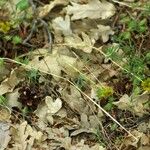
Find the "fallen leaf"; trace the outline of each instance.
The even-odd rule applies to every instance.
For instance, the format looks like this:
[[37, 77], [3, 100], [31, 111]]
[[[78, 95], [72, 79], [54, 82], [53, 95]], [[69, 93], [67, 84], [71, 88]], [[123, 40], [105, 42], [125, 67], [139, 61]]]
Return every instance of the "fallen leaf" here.
[[39, 8], [38, 13], [39, 11], [38, 16], [38, 17], [42, 18], [46, 16], [46, 14], [47, 16], [49, 12], [50, 14], [50, 12], [55, 6], [62, 5], [67, 5], [68, 1], [66, 0], [55, 0], [51, 2], [49, 3], [51, 4], [44, 5], [44, 6]]
[[93, 44], [91, 41], [90, 37], [86, 34], [83, 32], [81, 33], [82, 37], [82, 38], [75, 34], [74, 34], [71, 36], [67, 36], [65, 37], [65, 41], [67, 44], [67, 45], [76, 49], [80, 49], [86, 53], [91, 53], [92, 52], [92, 48]]
[[[80, 114], [84, 113], [87, 114], [91, 114], [92, 112], [88, 105], [86, 104], [84, 99], [82, 98], [80, 93], [74, 86], [70, 86], [70, 92], [68, 95], [67, 91], [63, 91], [62, 93], [62, 97], [64, 100], [68, 105], [71, 109], [79, 113]], [[90, 108], [91, 106], [93, 110], [95, 110], [95, 106], [91, 103], [90, 104]]]
[[149, 150], [150, 148], [150, 146], [142, 146], [137, 149], [138, 150]]
[[122, 147], [124, 147], [128, 148], [132, 146], [137, 149], [138, 149], [139, 144], [140, 145], [144, 146], [148, 146], [149, 144], [149, 138], [143, 133], [136, 130], [132, 130], [131, 133], [133, 135], [138, 139], [136, 139], [132, 136], [128, 135], [123, 141], [122, 143]]
[[8, 107], [1, 105], [0, 106], [0, 121], [4, 121], [5, 122], [9, 120], [11, 115], [11, 111]]
[[61, 75], [61, 70], [74, 76], [75, 74], [75, 70], [74, 70], [70, 67], [68, 66], [74, 66], [74, 68], [77, 64], [76, 58], [65, 55], [60, 54], [57, 52], [52, 53], [54, 54], [47, 54], [47, 55], [42, 58], [44, 59], [40, 59], [39, 60], [40, 56], [36, 56], [31, 60], [27, 66], [30, 68], [33, 68], [44, 72], [51, 73], [56, 80], [59, 80]]
[[22, 104], [18, 101], [19, 95], [18, 89], [15, 89], [13, 92], [9, 93], [6, 94], [7, 104], [9, 107], [9, 108], [16, 107], [20, 108], [21, 110]]
[[62, 106], [62, 100], [61, 102], [60, 98], [57, 98], [54, 102], [53, 99], [49, 96], [48, 95], [45, 99], [45, 102], [48, 108], [48, 113], [53, 114], [54, 114], [60, 110]]
[[22, 68], [17, 68], [19, 69], [15, 69], [11, 71], [10, 76], [10, 77], [5, 79], [5, 80], [1, 82], [0, 87], [0, 95], [7, 94], [5, 93], [12, 92], [13, 91], [15, 87], [19, 82], [23, 80], [23, 77], [20, 72], [23, 72]]
[[143, 116], [143, 115], [148, 113], [149, 106], [144, 104], [149, 101], [149, 94], [147, 93], [144, 94], [139, 95], [135, 96], [131, 96], [130, 98], [127, 94], [125, 94], [121, 97], [119, 101], [115, 102], [112, 103], [117, 106], [119, 107], [117, 108], [124, 110], [128, 110], [139, 116]]
[[70, 27], [70, 17], [67, 15], [66, 15], [64, 20], [62, 17], [58, 17], [56, 18], [52, 21], [52, 25], [55, 31], [56, 32], [61, 31], [62, 32], [64, 36], [70, 36], [72, 33], [72, 31]]
[[40, 142], [43, 134], [41, 133], [43, 132], [37, 131], [34, 129], [29, 125], [28, 124], [25, 120], [24, 122], [19, 125], [20, 124], [18, 124], [11, 129], [12, 140], [16, 141], [15, 142], [13, 145], [15, 148], [21, 150], [32, 149], [33, 145], [36, 139], [37, 140]]
[[86, 145], [84, 140], [83, 139], [81, 140], [77, 143], [73, 145], [72, 142], [71, 138], [69, 137], [65, 137], [67, 138], [62, 139], [61, 143], [63, 144], [61, 146], [65, 148], [67, 150], [106, 150], [104, 147], [99, 145], [100, 144], [96, 144], [93, 146], [89, 147], [89, 145]]
[[53, 124], [54, 123], [53, 120], [53, 115], [59, 112], [59, 111], [62, 107], [62, 102], [60, 98], [58, 98], [54, 101], [50, 96], [46, 96], [45, 101], [46, 102], [43, 102], [40, 104], [35, 112], [35, 113], [39, 118], [38, 122], [37, 124], [39, 128], [44, 129], [47, 125], [47, 123]]
[[81, 117], [80, 120], [81, 120], [80, 123], [81, 128], [78, 129], [74, 131], [69, 135], [71, 136], [75, 136], [79, 134], [84, 132], [85, 133], [91, 133], [91, 134], [95, 133], [95, 132], [98, 127], [100, 121], [97, 119], [96, 121], [96, 117], [98, 117], [93, 115], [88, 117], [86, 114], [82, 113], [80, 117]]
[[15, 71], [13, 70], [10, 75], [10, 77], [6, 79], [1, 83], [0, 88], [0, 95], [2, 95], [9, 92], [12, 92], [16, 85], [19, 83], [17, 78], [16, 75]]
[[6, 149], [11, 138], [10, 136], [10, 132], [9, 129], [10, 125], [8, 123], [4, 122], [1, 122], [0, 120], [0, 150], [2, 150]]
[[92, 40], [93, 38], [96, 42], [101, 36], [103, 42], [105, 43], [106, 42], [109, 40], [109, 36], [114, 34], [114, 33], [111, 28], [110, 26], [98, 25], [97, 24], [98, 29], [91, 29], [91, 35], [90, 36]]
[[72, 2], [71, 1], [72, 6], [69, 5], [66, 9], [67, 10], [67, 14], [72, 15], [71, 20], [75, 20], [87, 18], [93, 19], [102, 18], [100, 19], [105, 19], [114, 15], [115, 11], [115, 9], [114, 5], [106, 1], [101, 2], [98, 0], [92, 0], [91, 2], [90, 0], [88, 4], [79, 4]]
[[131, 98], [126, 94], [124, 94], [120, 99], [119, 101], [115, 102], [112, 103], [117, 106], [118, 106], [119, 109], [126, 110], [131, 110], [132, 109]]

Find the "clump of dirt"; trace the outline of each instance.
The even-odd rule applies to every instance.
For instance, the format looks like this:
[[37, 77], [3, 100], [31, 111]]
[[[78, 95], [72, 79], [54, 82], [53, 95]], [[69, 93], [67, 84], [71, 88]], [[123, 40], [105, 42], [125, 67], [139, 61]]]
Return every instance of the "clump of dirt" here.
[[41, 89], [39, 85], [35, 84], [24, 84], [19, 90], [20, 95], [19, 100], [19, 102], [21, 102], [24, 108], [26, 106], [30, 109], [34, 111], [40, 103], [44, 97], [44, 93], [42, 89]]

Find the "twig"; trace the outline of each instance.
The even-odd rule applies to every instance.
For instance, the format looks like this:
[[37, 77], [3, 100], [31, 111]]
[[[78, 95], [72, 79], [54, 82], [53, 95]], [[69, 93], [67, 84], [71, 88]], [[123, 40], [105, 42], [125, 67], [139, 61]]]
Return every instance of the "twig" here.
[[50, 51], [52, 48], [52, 36], [49, 30], [48, 24], [43, 20], [44, 19], [39, 18], [38, 19], [43, 25], [47, 34], [48, 40], [49, 45], [50, 43]]
[[[24, 39], [23, 44], [28, 46], [32, 47], [34, 46], [26, 42], [30, 40], [35, 30], [36, 24], [39, 22], [43, 25], [48, 37], [48, 43], [50, 46], [49, 50], [51, 53], [52, 45], [52, 36], [49, 30], [48, 24], [42, 19], [38, 17], [37, 17], [34, 19], [32, 25], [33, 23], [31, 30], [30, 34], [29, 34], [25, 40]], [[34, 0], [28, 0], [32, 8], [33, 14], [36, 16], [36, 7], [33, 1]]]
[[135, 7], [135, 8], [132, 6], [124, 2], [122, 2], [115, 0], [111, 0], [115, 3], [117, 3], [124, 6], [138, 10], [139, 10], [143, 11], [148, 10], [140, 7]]
[[24, 45], [31, 46], [32, 48], [32, 45], [28, 43], [27, 43], [31, 38], [35, 30], [35, 28], [37, 21], [35, 20], [33, 20], [31, 31], [29, 35], [27, 37], [23, 42]]

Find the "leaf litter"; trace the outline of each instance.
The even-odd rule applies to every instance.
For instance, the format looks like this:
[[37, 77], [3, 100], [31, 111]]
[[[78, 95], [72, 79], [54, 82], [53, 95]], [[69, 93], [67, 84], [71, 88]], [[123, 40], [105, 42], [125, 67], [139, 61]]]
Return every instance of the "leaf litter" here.
[[[112, 25], [117, 12], [116, 4], [111, 2], [95, 0], [62, 0], [64, 1], [57, 0], [51, 1], [45, 4], [44, 0], [39, 2], [30, 0], [26, 8], [21, 6], [27, 2], [26, 0], [16, 1], [14, 0], [10, 3], [9, 1], [5, 3], [6, 11], [0, 6], [0, 16], [2, 23], [0, 21], [0, 30], [5, 38], [15, 30], [24, 38], [30, 33], [35, 31], [41, 33], [40, 30], [43, 30], [43, 34], [36, 36], [34, 34], [32, 39], [29, 35], [29, 45], [20, 45], [19, 50], [15, 43], [11, 44], [13, 51], [7, 59], [7, 49], [3, 50], [0, 46], [0, 60], [8, 62], [0, 64], [1, 69], [0, 72], [0, 105], [1, 109], [0, 126], [0, 143], [1, 149], [17, 149], [21, 150], [32, 149], [46, 149], [87, 150], [124, 149], [149, 149], [149, 124], [148, 120], [143, 118], [149, 118], [149, 92], [133, 93], [130, 94], [125, 91], [120, 92], [124, 94], [119, 95], [117, 90], [113, 93], [113, 97], [99, 97], [97, 93], [99, 87], [100, 89], [111, 86], [114, 87], [113, 79], [119, 80], [119, 76], [125, 76], [121, 73], [123, 62], [116, 66], [115, 63], [108, 58], [104, 54], [103, 50], [112, 44], [114, 45], [117, 43], [112, 43], [112, 38], [115, 33], [115, 29]], [[40, 23], [38, 28], [32, 30], [30, 22], [34, 19], [33, 15], [36, 11], [36, 20], [46, 21], [45, 30], [41, 29]], [[52, 34], [53, 43], [51, 43], [51, 53], [49, 50], [49, 43], [42, 40], [42, 47], [36, 46], [37, 43], [41, 43], [41, 39], [48, 39], [46, 32], [48, 28]], [[30, 45], [32, 50], [20, 52], [20, 47], [28, 49]], [[104, 107], [113, 118], [109, 118], [103, 109], [98, 109]], [[23, 14], [26, 19], [17, 22]], [[129, 125], [132, 118], [135, 126]], [[7, 44], [12, 42], [8, 39]], [[32, 47], [30, 43], [36, 45]], [[100, 53], [96, 50], [100, 48]], [[111, 51], [110, 55], [115, 53]], [[122, 128], [122, 125], [128, 128]], [[7, 18], [7, 24], [5, 19], [2, 18]], [[120, 111], [123, 116], [119, 115]], [[19, 57], [14, 59], [14, 56]], [[121, 85], [126, 87], [128, 85]], [[25, 11], [20, 8], [26, 9]]]

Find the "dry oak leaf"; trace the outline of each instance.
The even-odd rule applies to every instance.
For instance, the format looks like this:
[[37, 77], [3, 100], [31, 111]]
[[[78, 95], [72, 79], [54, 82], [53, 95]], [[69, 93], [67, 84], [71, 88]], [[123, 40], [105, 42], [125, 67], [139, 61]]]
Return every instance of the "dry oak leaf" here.
[[[77, 89], [76, 87], [71, 85], [70, 88], [70, 93], [67, 93], [69, 92], [65, 90], [63, 91], [62, 92], [62, 97], [66, 103], [67, 103], [70, 108], [80, 114], [83, 113], [88, 114], [86, 115], [92, 114], [92, 111], [95, 110], [95, 105], [92, 103], [90, 103], [90, 108], [89, 105], [86, 104], [84, 99], [82, 98], [81, 94]], [[91, 108], [92, 106], [92, 110]]]
[[97, 24], [98, 29], [91, 29], [91, 39], [93, 37], [94, 40], [98, 40], [100, 36], [102, 39], [102, 40], [104, 43], [108, 41], [109, 40], [109, 36], [114, 34], [114, 33], [111, 28], [110, 26], [98, 25]]
[[40, 104], [35, 112], [36, 114], [39, 118], [39, 120], [38, 124], [40, 127], [40, 128], [44, 129], [45, 125], [46, 122], [50, 122], [48, 123], [53, 124], [53, 118], [52, 114], [53, 115], [59, 111], [62, 107], [62, 102], [60, 98], [58, 98], [54, 101], [50, 96], [46, 96], [45, 100], [46, 101]]
[[66, 9], [67, 10], [67, 14], [72, 15], [71, 20], [75, 20], [87, 18], [94, 19], [99, 19], [97, 18], [105, 19], [110, 17], [114, 15], [115, 11], [115, 9], [114, 5], [110, 3], [105, 1], [101, 2], [98, 0], [92, 0], [87, 4], [83, 4], [83, 5], [72, 2], [71, 1], [72, 6], [69, 5]]
[[106, 149], [98, 144], [94, 144], [96, 145], [90, 147], [89, 145], [85, 144], [85, 141], [83, 139], [81, 140], [77, 143], [73, 145], [72, 143], [72, 139], [69, 137], [65, 137], [67, 138], [62, 139], [61, 143], [63, 144], [61, 146], [65, 148], [67, 150], [106, 150]]
[[132, 146], [133, 147], [137, 149], [139, 148], [137, 147], [141, 145], [142, 146], [149, 146], [149, 137], [145, 134], [136, 130], [132, 130], [131, 133], [133, 135], [137, 138], [138, 139], [136, 139], [130, 135], [129, 135], [126, 137], [125, 138], [122, 143], [122, 147], [124, 147], [128, 148]]
[[62, 106], [62, 102], [60, 98], [57, 98], [54, 102], [53, 99], [49, 96], [47, 96], [45, 100], [45, 102], [48, 108], [48, 113], [53, 114], [54, 114], [60, 110]]
[[7, 94], [5, 93], [12, 92], [13, 91], [15, 87], [19, 82], [23, 80], [23, 78], [20, 74], [20, 77], [18, 76], [20, 71], [23, 71], [21, 68], [20, 69], [16, 69], [12, 70], [9, 78], [7, 78], [3, 81], [2, 82], [0, 86], [0, 95]]
[[59, 54], [56, 52], [52, 53], [54, 54], [49, 54], [43, 57], [45, 58], [41, 59], [40, 60], [40, 56], [36, 56], [29, 62], [28, 67], [32, 68], [45, 72], [49, 72], [53, 75], [56, 80], [59, 80], [59, 77], [57, 76], [61, 76], [61, 70], [62, 70], [68, 74], [74, 75], [75, 73], [75, 71], [74, 70], [70, 68], [70, 66], [74, 66], [74, 68], [77, 64], [76, 58], [65, 55]]
[[52, 1], [50, 4], [44, 5], [44, 6], [39, 8], [38, 12], [39, 12], [38, 16], [41, 17], [41, 18], [47, 16], [45, 15], [49, 15], [48, 14], [55, 6], [60, 5], [67, 5], [68, 1], [69, 0], [56, 0]]
[[75, 48], [76, 49], [80, 49], [86, 53], [91, 53], [92, 52], [92, 48], [93, 44], [91, 41], [91, 40], [88, 35], [83, 32], [81, 34], [82, 38], [75, 34], [74, 34], [71, 36], [67, 36], [65, 37], [65, 41], [67, 44], [68, 45], [71, 47]]
[[11, 130], [12, 138], [14, 141], [14, 142], [13, 146], [18, 150], [23, 150], [32, 149], [33, 146], [35, 141], [36, 140], [40, 141], [42, 137], [43, 134], [41, 133], [43, 132], [37, 131], [34, 129], [29, 125], [28, 125], [26, 121], [25, 121], [19, 125], [18, 124], [13, 128]]
[[18, 88], [13, 91], [14, 92], [8, 93], [6, 94], [7, 104], [9, 108], [16, 107], [20, 108], [21, 109], [22, 108], [22, 104], [18, 101], [19, 95], [20, 97], [19, 91], [18, 93], [19, 88]]
[[0, 122], [5, 122], [9, 120], [11, 115], [11, 111], [8, 107], [0, 105]]
[[62, 32], [64, 36], [68, 36], [72, 34], [72, 31], [70, 27], [70, 18], [67, 14], [65, 17], [65, 19], [62, 18], [64, 17], [59, 17], [55, 18], [52, 22], [52, 25], [54, 29], [56, 32], [61, 31]]
[[10, 125], [6, 122], [1, 122], [0, 120], [0, 150], [5, 150], [6, 149], [9, 142], [11, 138], [10, 136], [10, 132], [9, 129]]
[[148, 111], [146, 111], [150, 108], [146, 105], [145, 105], [149, 100], [150, 98], [148, 93], [144, 93], [142, 94], [137, 96], [131, 97], [130, 97], [126, 94], [125, 94], [121, 97], [119, 101], [115, 102], [112, 103], [117, 106], [119, 107], [117, 108], [124, 110], [128, 110], [139, 116], [143, 116], [143, 115], [148, 113]]

